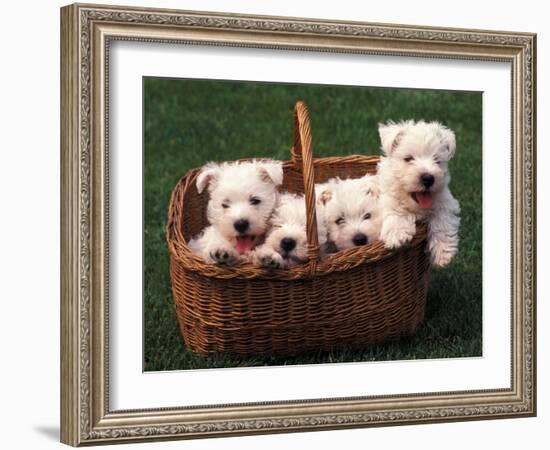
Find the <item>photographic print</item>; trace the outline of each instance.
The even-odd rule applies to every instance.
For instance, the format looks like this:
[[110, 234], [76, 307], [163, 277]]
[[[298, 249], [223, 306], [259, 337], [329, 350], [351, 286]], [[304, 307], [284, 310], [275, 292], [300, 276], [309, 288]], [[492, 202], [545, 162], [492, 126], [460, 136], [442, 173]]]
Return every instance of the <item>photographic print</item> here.
[[[144, 120], [144, 371], [482, 356], [482, 94], [478, 92], [270, 83], [248, 81], [143, 78]], [[336, 158], [330, 163], [314, 167], [319, 263], [326, 266], [315, 277], [294, 274], [307, 267], [306, 208], [301, 167], [276, 174], [276, 164], [290, 159], [294, 139], [294, 105], [300, 99], [309, 107], [313, 156], [316, 158]], [[400, 249], [391, 235], [401, 225], [386, 223], [385, 235], [381, 235], [384, 220], [391, 221], [395, 207], [390, 192], [410, 211], [420, 228], [433, 219], [430, 236], [442, 226], [435, 212], [437, 207], [449, 216], [442, 236], [432, 239], [451, 240], [447, 245], [433, 250], [431, 271], [423, 253], [428, 253], [426, 230], [412, 247], [407, 240]], [[205, 269], [179, 259], [177, 244], [189, 245], [206, 266]], [[377, 162], [337, 160], [355, 155], [383, 157], [392, 166], [380, 175]], [[181, 177], [198, 168], [183, 194], [175, 187]], [[201, 270], [209, 270], [208, 263], [216, 273], [206, 273], [202, 285], [179, 271], [189, 271], [198, 278]], [[408, 261], [394, 262], [395, 256], [418, 246]], [[337, 269], [338, 264], [352, 264], [359, 256], [365, 268]], [[428, 193], [422, 198], [402, 199], [398, 189], [413, 197], [415, 190]], [[256, 230], [256, 242], [240, 244], [250, 230]], [[221, 237], [201, 236], [203, 230], [220, 230]], [[166, 243], [166, 220], [173, 220]], [[174, 228], [182, 226], [182, 235], [176, 237]], [[170, 280], [170, 256], [172, 256], [172, 279]]]
[[70, 446], [439, 422], [531, 416], [536, 415], [535, 281], [536, 37], [533, 33], [475, 30], [75, 4], [61, 9], [61, 440]]

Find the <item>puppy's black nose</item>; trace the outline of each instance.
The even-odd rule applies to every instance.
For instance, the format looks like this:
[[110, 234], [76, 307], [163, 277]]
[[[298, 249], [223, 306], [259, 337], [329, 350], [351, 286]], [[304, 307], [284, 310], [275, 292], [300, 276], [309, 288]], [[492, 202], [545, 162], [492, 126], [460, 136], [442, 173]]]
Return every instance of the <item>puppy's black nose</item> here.
[[423, 174], [420, 176], [422, 184], [426, 189], [429, 189], [434, 183], [434, 176], [430, 174], [426, 173], [425, 173]]
[[242, 219], [240, 219], [234, 222], [234, 227], [239, 233], [243, 233], [246, 232], [249, 227], [249, 223], [248, 220]]
[[361, 233], [358, 233], [354, 235], [352, 240], [355, 245], [358, 246], [367, 244], [368, 240], [367, 236], [365, 234]]
[[296, 242], [295, 240], [291, 238], [286, 237], [282, 239], [280, 244], [282, 249], [287, 252], [289, 252], [295, 248], [296, 246]]

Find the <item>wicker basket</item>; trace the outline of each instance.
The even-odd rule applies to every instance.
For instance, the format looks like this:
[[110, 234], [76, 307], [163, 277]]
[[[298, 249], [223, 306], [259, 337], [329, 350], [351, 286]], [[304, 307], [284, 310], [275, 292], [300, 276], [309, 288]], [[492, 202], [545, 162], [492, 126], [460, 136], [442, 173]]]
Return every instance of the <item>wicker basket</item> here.
[[187, 348], [198, 353], [226, 352], [243, 355], [293, 355], [308, 351], [328, 350], [338, 347], [362, 347], [413, 333], [423, 319], [427, 292], [430, 264], [425, 250], [426, 228], [419, 226], [411, 244], [396, 251], [388, 250], [379, 242], [334, 253], [320, 259], [316, 225], [314, 183], [323, 182], [332, 177], [359, 177], [376, 170], [377, 157], [356, 155], [343, 157], [332, 157], [313, 160], [308, 110], [304, 102], [297, 102], [295, 109], [295, 133], [292, 160], [284, 163], [284, 182], [282, 189], [292, 192], [305, 192], [309, 262], [288, 269], [270, 270], [247, 264], [227, 268], [207, 263], [187, 247], [186, 242], [207, 226], [206, 214], [207, 194], [198, 194], [195, 183], [200, 168], [190, 170], [175, 187], [170, 200], [167, 230], [167, 240], [171, 261], [171, 281], [179, 324]]

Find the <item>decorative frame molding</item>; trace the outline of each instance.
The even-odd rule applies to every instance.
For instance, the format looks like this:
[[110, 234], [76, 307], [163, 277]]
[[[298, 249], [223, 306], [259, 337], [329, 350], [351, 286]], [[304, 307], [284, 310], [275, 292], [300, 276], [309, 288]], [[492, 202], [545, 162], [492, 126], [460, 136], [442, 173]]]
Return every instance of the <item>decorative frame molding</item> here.
[[[339, 428], [528, 416], [536, 415], [536, 266], [536, 161], [535, 157], [536, 135], [535, 98], [536, 76], [536, 38], [534, 34], [317, 20], [76, 4], [61, 8], [61, 372], [61, 441], [73, 446], [134, 441], [317, 430]], [[108, 283], [107, 254], [108, 118], [107, 102], [109, 43], [113, 40], [130, 40], [230, 46], [460, 59], [508, 61], [512, 67], [512, 330], [512, 385], [510, 389], [382, 397], [261, 403], [239, 405], [114, 412], [108, 408], [108, 304], [105, 293]]]

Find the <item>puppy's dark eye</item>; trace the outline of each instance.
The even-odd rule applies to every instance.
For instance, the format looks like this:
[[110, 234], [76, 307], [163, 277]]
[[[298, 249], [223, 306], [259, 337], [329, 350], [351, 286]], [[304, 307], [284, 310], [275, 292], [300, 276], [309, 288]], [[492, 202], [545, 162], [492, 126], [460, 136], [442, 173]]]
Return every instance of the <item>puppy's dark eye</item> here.
[[345, 221], [346, 220], [342, 217], [340, 217], [334, 222], [338, 225], [340, 225], [344, 223]]
[[414, 160], [414, 157], [410, 155], [408, 155], [408, 156], [404, 158], [405, 163], [406, 162], [410, 162]]
[[371, 213], [367, 213], [363, 216], [363, 220], [367, 220], [371, 218]]
[[222, 208], [226, 209], [229, 208], [229, 204], [225, 203], [222, 203]]
[[433, 161], [438, 165], [442, 164], [441, 163], [441, 161], [436, 159]]
[[250, 200], [250, 204], [253, 205], [257, 205], [261, 203], [261, 199], [260, 199], [256, 197], [251, 197]]

